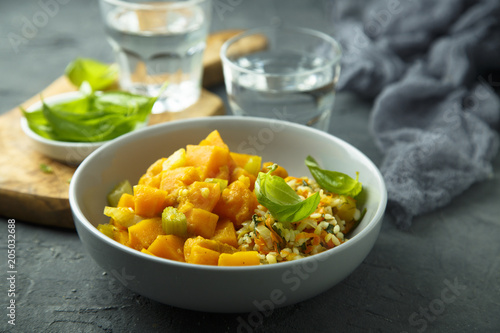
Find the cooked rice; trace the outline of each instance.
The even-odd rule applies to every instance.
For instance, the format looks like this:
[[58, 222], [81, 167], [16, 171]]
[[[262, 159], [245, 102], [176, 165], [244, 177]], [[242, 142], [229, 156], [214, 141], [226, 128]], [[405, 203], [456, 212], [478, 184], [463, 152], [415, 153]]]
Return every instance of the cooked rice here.
[[[340, 219], [337, 213], [346, 200], [344, 196], [328, 192], [320, 188], [316, 181], [307, 177], [297, 178], [287, 177], [287, 182], [298, 195], [304, 199], [318, 192], [320, 193], [320, 203], [315, 211], [308, 218], [293, 223], [285, 223], [275, 220], [266, 208], [260, 205], [256, 209], [252, 220], [246, 221], [237, 232], [239, 249], [250, 251], [258, 251], [261, 255], [261, 263], [270, 264], [294, 260], [310, 256], [340, 245], [348, 240], [343, 232], [346, 226], [346, 221]], [[361, 214], [357, 207], [354, 216], [354, 220], [360, 220]]]

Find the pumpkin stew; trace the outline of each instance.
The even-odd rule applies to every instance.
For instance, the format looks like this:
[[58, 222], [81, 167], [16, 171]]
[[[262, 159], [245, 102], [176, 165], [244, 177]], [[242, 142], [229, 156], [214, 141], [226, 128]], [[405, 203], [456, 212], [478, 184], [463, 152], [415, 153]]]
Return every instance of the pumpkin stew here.
[[[216, 129], [196, 145], [189, 145], [176, 151], [169, 156], [160, 158], [147, 169], [136, 185], [132, 186], [127, 180], [121, 182], [108, 194], [108, 205], [104, 209], [104, 214], [110, 218], [109, 223], [99, 225], [98, 230], [119, 243], [152, 256], [195, 264], [226, 266], [246, 266], [268, 264], [299, 259], [319, 253], [344, 243], [347, 239], [345, 235], [359, 223], [363, 215], [356, 205], [356, 196], [362, 191], [360, 182], [344, 174], [320, 169], [311, 157], [308, 166], [315, 178], [289, 176], [286, 168], [271, 162], [262, 162], [261, 156], [237, 153], [230, 150]], [[328, 188], [332, 183], [337, 187]]]

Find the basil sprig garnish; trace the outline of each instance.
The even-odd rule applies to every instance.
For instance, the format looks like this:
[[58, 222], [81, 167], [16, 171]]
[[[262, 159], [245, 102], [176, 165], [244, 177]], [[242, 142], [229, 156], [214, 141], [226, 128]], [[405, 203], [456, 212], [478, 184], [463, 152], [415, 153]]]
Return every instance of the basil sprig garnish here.
[[296, 222], [302, 220], [312, 214], [316, 209], [320, 201], [320, 196], [318, 192], [302, 201], [299, 196], [285, 181], [283, 178], [270, 174], [278, 167], [275, 163], [267, 173], [259, 172], [255, 185], [255, 193], [258, 201], [262, 206], [266, 207], [274, 218], [281, 222]]
[[342, 195], [347, 195], [353, 197], [357, 196], [362, 190], [362, 183], [358, 181], [359, 174], [356, 171], [356, 179], [354, 179], [349, 176], [345, 174], [340, 172], [321, 169], [315, 159], [310, 156], [308, 156], [305, 161], [306, 166], [308, 167], [312, 175], [318, 184], [323, 188], [331, 192], [336, 193]]

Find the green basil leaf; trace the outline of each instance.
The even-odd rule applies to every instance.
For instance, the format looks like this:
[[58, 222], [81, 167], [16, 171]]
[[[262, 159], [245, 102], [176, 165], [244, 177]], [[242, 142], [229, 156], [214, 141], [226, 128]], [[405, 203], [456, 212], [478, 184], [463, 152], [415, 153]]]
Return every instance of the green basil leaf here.
[[296, 222], [306, 218], [315, 211], [320, 201], [319, 193], [316, 193], [303, 201], [296, 192], [280, 177], [271, 175], [276, 166], [273, 166], [270, 171], [266, 173], [260, 172], [255, 183], [255, 191], [258, 202], [263, 206], [267, 208], [274, 218], [281, 222]]
[[323, 188], [331, 192], [343, 195], [347, 195], [353, 197], [357, 196], [362, 190], [362, 183], [358, 181], [359, 174], [356, 172], [356, 179], [354, 179], [344, 173], [333, 171], [321, 169], [316, 161], [310, 156], [308, 156], [305, 161], [306, 166], [308, 167], [312, 175], [319, 185]]
[[28, 125], [32, 131], [41, 136], [48, 139], [55, 139], [52, 133], [52, 129], [50, 125], [44, 116], [42, 110], [36, 110], [28, 113], [25, 109], [20, 106], [19, 107], [27, 121]]
[[130, 116], [136, 114], [139, 121], [144, 121], [150, 113], [157, 98], [153, 98], [141, 95], [137, 95], [125, 92], [116, 91], [110, 92], [95, 94], [94, 105], [95, 108], [101, 110], [106, 110], [107, 112]]
[[92, 93], [69, 101], [51, 104], [49, 105], [42, 100], [42, 105], [41, 109], [29, 112], [23, 111], [30, 127], [34, 132], [46, 138], [60, 141], [85, 142], [108, 141], [133, 130], [139, 125], [144, 123], [151, 111], [156, 99], [139, 95], [119, 92], [101, 92], [97, 94]]
[[104, 89], [109, 87], [117, 81], [118, 77], [118, 68], [116, 64], [109, 65], [92, 59], [84, 58], [77, 58], [68, 65], [65, 70], [65, 73], [68, 78], [74, 85], [79, 87], [84, 81], [88, 82], [94, 91]]

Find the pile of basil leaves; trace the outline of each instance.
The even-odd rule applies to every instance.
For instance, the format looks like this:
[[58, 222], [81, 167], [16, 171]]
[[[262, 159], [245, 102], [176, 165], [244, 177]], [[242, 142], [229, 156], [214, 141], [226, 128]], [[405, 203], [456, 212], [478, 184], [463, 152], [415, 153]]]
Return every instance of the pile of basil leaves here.
[[31, 130], [45, 138], [53, 140], [69, 142], [96, 142], [110, 140], [133, 130], [146, 122], [154, 104], [157, 98], [133, 94], [121, 91], [99, 91], [115, 85], [119, 74], [116, 65], [109, 65], [90, 59], [78, 58], [67, 66], [65, 73], [67, 77], [75, 86], [79, 87], [80, 94], [73, 99], [47, 104], [41, 95], [42, 105], [39, 109], [27, 111], [21, 108]]

